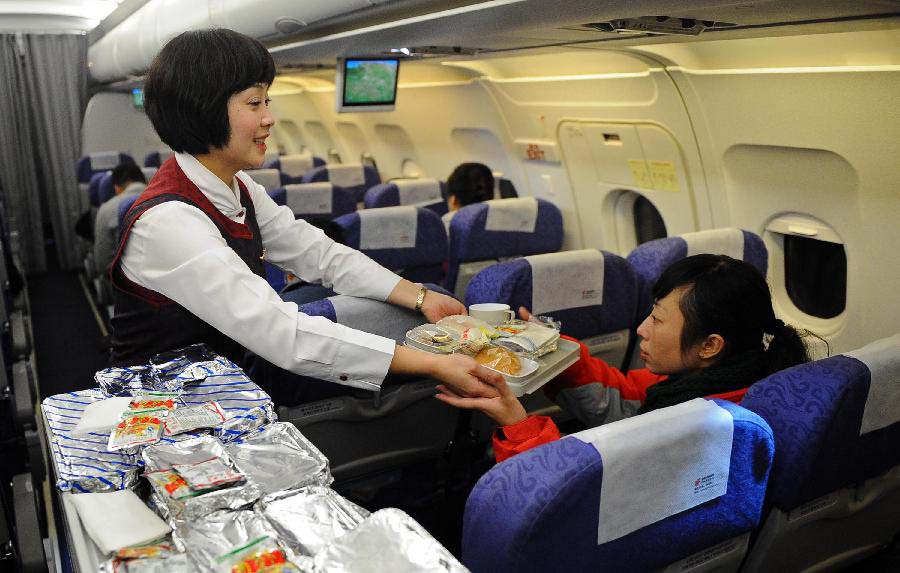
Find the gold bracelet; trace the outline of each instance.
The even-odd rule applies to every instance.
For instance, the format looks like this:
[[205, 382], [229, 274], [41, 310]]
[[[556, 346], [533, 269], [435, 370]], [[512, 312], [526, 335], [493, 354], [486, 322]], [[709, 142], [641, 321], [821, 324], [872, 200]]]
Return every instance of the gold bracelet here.
[[424, 301], [425, 296], [428, 290], [425, 286], [421, 286], [416, 300], [415, 307], [415, 312], [421, 312]]

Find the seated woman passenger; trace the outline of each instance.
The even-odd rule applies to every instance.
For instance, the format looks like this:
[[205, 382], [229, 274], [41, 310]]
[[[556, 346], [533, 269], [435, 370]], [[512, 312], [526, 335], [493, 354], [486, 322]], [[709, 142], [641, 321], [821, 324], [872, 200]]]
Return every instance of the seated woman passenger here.
[[[751, 384], [775, 372], [809, 360], [806, 347], [796, 330], [775, 317], [767, 282], [757, 269], [748, 263], [722, 255], [703, 254], [682, 259], [665, 270], [653, 287], [654, 308], [637, 330], [642, 339], [639, 350], [646, 367], [624, 373], [589, 354], [587, 347], [581, 344], [581, 359], [547, 386], [547, 395], [589, 428], [702, 397], [715, 397], [739, 403]], [[559, 432], [552, 420], [543, 416], [528, 417], [523, 407], [502, 382], [498, 387], [501, 396], [494, 398], [464, 398], [447, 388], [440, 387], [439, 399], [455, 406], [482, 411], [500, 425], [493, 438], [497, 462], [559, 437]], [[522, 307], [520, 314], [527, 320], [529, 312]]]
[[487, 166], [479, 163], [464, 163], [457, 166], [449, 177], [447, 183], [447, 203], [449, 211], [441, 218], [449, 235], [450, 222], [457, 211], [462, 207], [472, 204], [489, 200], [493, 197], [494, 189], [494, 180], [492, 172]]
[[239, 364], [248, 350], [286, 371], [357, 388], [378, 390], [388, 372], [436, 377], [465, 395], [497, 395], [490, 382], [500, 378], [467, 357], [427, 356], [383, 338], [300, 313], [296, 304], [282, 301], [264, 279], [266, 260], [310, 282], [332, 287], [339, 293], [380, 300], [421, 312], [430, 322], [466, 310], [458, 301], [401, 278], [359, 252], [330, 240], [323, 231], [295, 218], [288, 207], [280, 207], [243, 170], [262, 166], [274, 118], [269, 109], [268, 90], [275, 76], [274, 60], [264, 46], [254, 39], [227, 29], [186, 31], [169, 41], [154, 59], [145, 81], [145, 110], [161, 140], [176, 152], [163, 165], [126, 215], [111, 273], [115, 291], [111, 361], [120, 366], [143, 363], [156, 353], [201, 342]]

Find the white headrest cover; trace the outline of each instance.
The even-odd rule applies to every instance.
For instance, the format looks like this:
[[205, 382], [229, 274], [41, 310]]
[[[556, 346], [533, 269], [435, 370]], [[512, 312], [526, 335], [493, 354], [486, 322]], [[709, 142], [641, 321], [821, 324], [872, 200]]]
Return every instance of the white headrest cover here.
[[427, 205], [436, 203], [444, 200], [441, 194], [440, 182], [434, 179], [409, 179], [399, 180], [392, 182], [398, 189], [399, 201], [400, 205]]
[[253, 169], [244, 171], [244, 173], [268, 191], [273, 190], [281, 186], [279, 170], [275, 169]]
[[574, 434], [566, 439], [575, 438], [594, 445], [602, 458], [603, 468], [599, 513], [598, 545], [614, 540], [673, 515], [726, 494], [729, 473], [734, 421], [730, 412], [705, 399], [699, 398], [677, 405], [660, 409]]
[[497, 199], [487, 201], [488, 209], [485, 230], [490, 231], [524, 232], [533, 233], [535, 229], [538, 212], [538, 204], [536, 199], [531, 197], [523, 198]]
[[410, 206], [390, 207], [364, 210], [359, 212], [360, 220], [360, 250], [414, 248], [416, 243], [417, 229], [417, 208]]
[[595, 249], [580, 250], [537, 255], [525, 257], [531, 266], [532, 274], [532, 313], [543, 314], [561, 310], [603, 304], [604, 262], [602, 253]]
[[339, 187], [356, 187], [365, 184], [365, 172], [362, 165], [329, 165], [327, 168], [328, 178], [330, 182]]
[[744, 260], [744, 238], [742, 230], [735, 228], [708, 230], [681, 235], [687, 244], [687, 256], [692, 256], [698, 254], [723, 254], [738, 260]]
[[115, 151], [109, 151], [105, 152], [97, 152], [88, 154], [92, 171], [107, 170], [115, 168], [119, 163], [119, 152]]
[[299, 177], [309, 170], [313, 168], [313, 157], [310, 152], [305, 154], [300, 154], [284, 155], [279, 158], [281, 172], [293, 177]]
[[285, 185], [286, 203], [294, 214], [328, 214], [332, 212], [333, 186], [330, 182], [305, 183]]
[[877, 341], [845, 354], [864, 363], [870, 371], [871, 380], [863, 414], [859, 435], [884, 428], [900, 421], [900, 333], [890, 337]]

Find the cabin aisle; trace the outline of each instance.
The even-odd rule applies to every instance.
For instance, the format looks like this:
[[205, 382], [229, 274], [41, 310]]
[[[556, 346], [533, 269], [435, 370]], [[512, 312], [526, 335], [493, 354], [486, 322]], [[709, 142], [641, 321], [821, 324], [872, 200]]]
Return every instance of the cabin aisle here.
[[37, 371], [41, 398], [65, 392], [88, 388], [92, 385], [94, 372], [107, 366], [109, 353], [102, 345], [102, 335], [82, 284], [78, 272], [59, 270], [54, 257], [47, 257], [52, 267], [45, 273], [29, 276], [29, 287], [31, 302], [31, 315]]

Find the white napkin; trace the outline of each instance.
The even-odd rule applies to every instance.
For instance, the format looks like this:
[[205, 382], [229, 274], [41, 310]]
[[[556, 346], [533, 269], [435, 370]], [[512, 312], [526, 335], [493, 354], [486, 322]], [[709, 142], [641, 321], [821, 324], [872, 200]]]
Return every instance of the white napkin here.
[[359, 212], [360, 222], [360, 250], [387, 249], [414, 248], [416, 244], [417, 228], [417, 208], [410, 206], [398, 206], [373, 209], [367, 209]]
[[681, 235], [687, 244], [687, 256], [692, 256], [698, 254], [723, 254], [738, 260], [744, 260], [744, 237], [742, 231], [736, 228], [727, 228], [702, 231]]
[[97, 152], [89, 154], [89, 159], [92, 170], [97, 171], [114, 169], [119, 163], [119, 152], [115, 151], [109, 151], [105, 152]]
[[411, 179], [407, 180], [399, 180], [394, 182], [398, 189], [399, 205], [413, 205], [422, 206], [444, 201], [441, 192], [440, 183], [434, 179]]
[[127, 409], [132, 397], [114, 397], [91, 403], [84, 409], [81, 417], [72, 431], [72, 435], [82, 435], [92, 432], [102, 433], [110, 431], [120, 420], [121, 413]]
[[314, 159], [310, 152], [305, 154], [294, 154], [281, 156], [279, 159], [280, 163], [280, 171], [292, 177], [300, 177], [307, 171], [313, 168]]
[[603, 463], [603, 477], [599, 510], [598, 545], [617, 539], [637, 530], [725, 494], [729, 475], [734, 423], [731, 414], [711, 401], [700, 398], [687, 402], [577, 433], [570, 436], [592, 444], [600, 453]]
[[595, 249], [579, 250], [537, 255], [525, 257], [531, 267], [532, 275], [532, 305], [531, 312], [535, 314], [551, 314], [556, 311], [602, 304], [605, 266], [602, 253]]
[[303, 184], [289, 184], [284, 187], [286, 195], [286, 205], [296, 214], [327, 214], [332, 212], [333, 204], [332, 184], [328, 182], [318, 182]]
[[329, 165], [327, 168], [328, 178], [331, 183], [340, 187], [356, 187], [365, 184], [365, 172], [362, 165]]
[[169, 533], [171, 528], [142, 502], [132, 490], [121, 490], [107, 493], [88, 493], [73, 495], [71, 499], [76, 508], [85, 530], [104, 555], [108, 554], [121, 548], [149, 543]]
[[488, 211], [485, 223], [485, 230], [490, 231], [521, 232], [534, 233], [538, 214], [538, 204], [536, 199], [532, 197], [518, 198], [492, 200], [487, 201]]
[[891, 337], [876, 341], [861, 348], [844, 354], [862, 361], [870, 370], [870, 382], [862, 419], [859, 435], [884, 428], [900, 421], [900, 333]]

